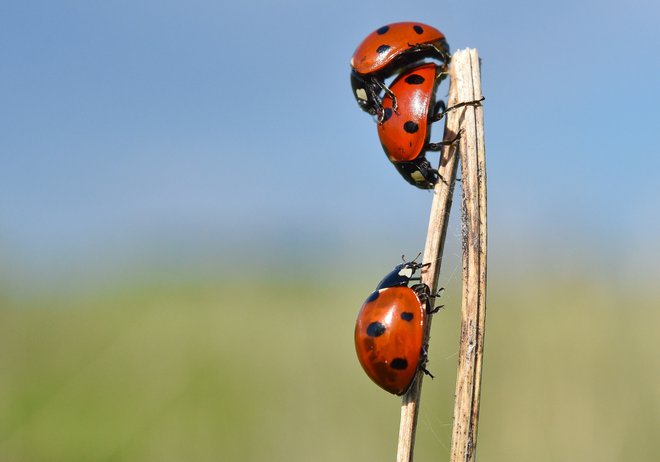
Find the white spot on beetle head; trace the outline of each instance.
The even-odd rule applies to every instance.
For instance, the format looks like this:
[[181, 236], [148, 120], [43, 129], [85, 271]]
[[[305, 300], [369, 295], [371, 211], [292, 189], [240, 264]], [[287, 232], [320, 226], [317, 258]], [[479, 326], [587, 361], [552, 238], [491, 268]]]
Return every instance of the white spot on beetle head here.
[[409, 267], [404, 267], [398, 272], [399, 276], [400, 276], [407, 278], [411, 278], [413, 274], [413, 269]]
[[420, 171], [413, 171], [410, 176], [413, 180], [417, 182], [421, 182], [425, 181], [425, 179], [423, 175], [422, 175]]
[[361, 100], [366, 101], [368, 100], [366, 90], [362, 88], [360, 88], [356, 90], [356, 97]]

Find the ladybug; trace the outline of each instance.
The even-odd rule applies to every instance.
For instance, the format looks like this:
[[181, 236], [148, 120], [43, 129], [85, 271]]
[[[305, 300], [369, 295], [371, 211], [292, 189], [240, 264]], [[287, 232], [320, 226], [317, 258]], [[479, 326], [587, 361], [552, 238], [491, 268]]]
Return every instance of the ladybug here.
[[358, 316], [355, 329], [355, 346], [359, 362], [366, 373], [377, 385], [389, 392], [400, 396], [409, 389], [415, 378], [418, 370], [428, 373], [424, 367], [426, 360], [426, 350], [424, 342], [424, 333], [427, 316], [437, 311], [440, 307], [430, 309], [431, 292], [426, 284], [420, 283], [409, 287], [410, 281], [421, 279], [413, 276], [416, 270], [429, 265], [419, 264], [413, 261], [399, 265], [380, 282], [375, 290], [365, 301]]
[[431, 58], [439, 61], [442, 65], [442, 70], [446, 71], [450, 58], [449, 46], [443, 33], [431, 26], [415, 22], [400, 22], [383, 26], [367, 36], [357, 48], [350, 61], [351, 69], [351, 84], [354, 96], [361, 109], [373, 115], [378, 115], [378, 120], [382, 121], [383, 113], [381, 91], [390, 96], [393, 101], [393, 109], [397, 111], [397, 103], [395, 92], [385, 85], [384, 80], [390, 77], [400, 69], [426, 58]]
[[432, 189], [439, 178], [437, 170], [433, 168], [425, 156], [426, 150], [437, 151], [447, 142], [429, 143], [430, 124], [444, 117], [445, 109], [443, 101], [435, 102], [435, 90], [442, 72], [434, 63], [428, 63], [404, 72], [392, 83], [391, 88], [398, 96], [399, 111], [395, 112], [393, 98], [386, 96], [383, 102], [383, 118], [377, 129], [381, 144], [389, 159], [407, 182], [421, 189]]
[[427, 63], [402, 73], [391, 85], [392, 90], [398, 94], [399, 112], [394, 112], [394, 101], [386, 95], [383, 101], [383, 119], [377, 128], [381, 144], [386, 154], [397, 170], [407, 182], [421, 189], [432, 189], [439, 178], [439, 174], [431, 165], [424, 155], [428, 151], [439, 151], [442, 146], [454, 143], [460, 136], [459, 133], [453, 141], [429, 142], [430, 124], [442, 119], [447, 112], [467, 105], [480, 103], [483, 99], [459, 103], [447, 108], [442, 100], [435, 102], [435, 90], [442, 76], [442, 70], [433, 63]]

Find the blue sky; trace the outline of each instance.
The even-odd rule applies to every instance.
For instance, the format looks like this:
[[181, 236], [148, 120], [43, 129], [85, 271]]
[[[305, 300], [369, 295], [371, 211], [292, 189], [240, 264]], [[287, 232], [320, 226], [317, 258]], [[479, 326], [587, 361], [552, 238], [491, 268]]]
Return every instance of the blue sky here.
[[5, 2], [0, 8], [0, 43], [3, 59], [0, 75], [0, 254], [9, 265], [53, 271], [86, 259], [127, 261], [149, 251], [178, 255], [209, 248], [249, 256], [261, 249], [330, 249], [343, 252], [414, 252], [423, 242], [431, 196], [402, 182], [381, 152], [373, 121], [357, 108], [348, 85], [348, 61], [356, 45], [376, 27], [399, 20], [419, 20], [443, 30], [452, 48], [476, 47], [481, 55], [487, 139], [491, 249], [497, 257], [516, 252], [523, 258], [546, 250], [569, 257], [584, 250], [603, 252], [624, 266], [653, 261], [645, 245], [657, 256], [660, 148], [658, 141], [660, 6], [654, 1], [462, 2], [335, 1], [319, 3], [282, 0], [278, 2], [140, 1]]

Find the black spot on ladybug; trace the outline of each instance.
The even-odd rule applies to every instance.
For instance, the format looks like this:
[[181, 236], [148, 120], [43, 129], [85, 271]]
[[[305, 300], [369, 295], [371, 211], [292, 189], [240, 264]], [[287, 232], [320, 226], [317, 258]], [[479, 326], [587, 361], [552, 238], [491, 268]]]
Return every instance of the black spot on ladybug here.
[[411, 321], [413, 319], [414, 315], [413, 313], [409, 312], [402, 312], [400, 316], [403, 320], [407, 321]]
[[416, 25], [412, 27], [417, 34], [421, 34], [420, 35], [424, 33], [424, 29], [420, 26], [418, 25]]
[[392, 115], [392, 109], [390, 108], [385, 108], [384, 111], [383, 118], [383, 122], [384, 122], [390, 119]]
[[385, 326], [379, 322], [373, 322], [368, 326], [366, 331], [368, 336], [375, 337], [377, 337], [383, 334], [386, 330]]
[[389, 26], [383, 26], [376, 31], [378, 35], [382, 35], [386, 33], [389, 29]]
[[374, 301], [379, 297], [380, 293], [379, 291], [374, 291], [367, 299], [365, 302], [365, 303], [369, 303]]
[[404, 130], [408, 133], [412, 134], [417, 132], [419, 128], [418, 124], [412, 121], [407, 121], [404, 125]]
[[405, 82], [412, 85], [417, 85], [421, 84], [425, 81], [424, 77], [421, 76], [417, 74], [412, 74], [405, 78]]
[[390, 48], [390, 46], [385, 44], [380, 46], [379, 46], [376, 51], [380, 54], [387, 52]]
[[393, 359], [390, 365], [391, 368], [398, 370], [403, 370], [407, 368], [408, 366], [407, 360], [403, 358], [397, 358]]

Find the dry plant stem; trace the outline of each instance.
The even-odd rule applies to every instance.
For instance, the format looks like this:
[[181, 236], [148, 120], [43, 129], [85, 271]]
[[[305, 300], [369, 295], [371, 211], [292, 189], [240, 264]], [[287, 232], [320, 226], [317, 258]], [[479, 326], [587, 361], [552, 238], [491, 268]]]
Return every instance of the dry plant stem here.
[[[461, 125], [463, 130], [460, 155], [462, 174], [463, 285], [461, 319], [461, 327], [458, 362], [452, 440], [450, 462], [471, 462], [475, 460], [479, 411], [485, 325], [486, 269], [486, 183], [483, 109], [480, 105], [465, 108]], [[456, 75], [459, 99], [467, 101], [481, 98], [480, 63], [476, 50], [464, 50], [453, 56], [453, 66], [466, 71]]]
[[[442, 254], [446, 235], [457, 169], [457, 151], [458, 143], [442, 147], [439, 171], [442, 178], [435, 186], [424, 253], [423, 262], [431, 264], [422, 273], [422, 281], [430, 287], [433, 293], [437, 290], [437, 281], [440, 270]], [[418, 372], [416, 379], [411, 387], [403, 397], [402, 402], [397, 458], [397, 462], [408, 462], [413, 460], [414, 443], [423, 376], [423, 372]], [[447, 112], [444, 140], [453, 140], [459, 131], [460, 122], [464, 108]], [[448, 107], [460, 102], [455, 79], [453, 73], [456, 65], [452, 64], [450, 72], [450, 85], [448, 103]], [[428, 342], [431, 323], [431, 317], [429, 316], [425, 333], [425, 342]]]

